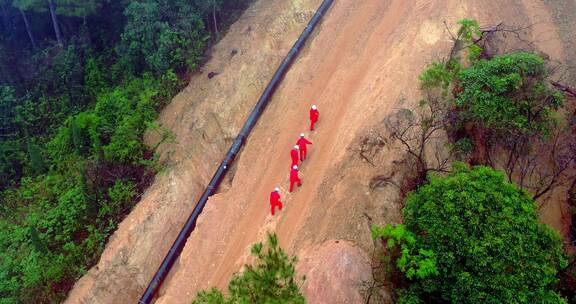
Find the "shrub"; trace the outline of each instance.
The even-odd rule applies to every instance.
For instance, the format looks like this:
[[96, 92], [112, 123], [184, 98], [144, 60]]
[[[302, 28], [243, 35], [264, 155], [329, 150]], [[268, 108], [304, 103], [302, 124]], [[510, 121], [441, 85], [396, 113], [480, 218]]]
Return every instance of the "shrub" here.
[[102, 218], [113, 217], [122, 214], [122, 210], [129, 206], [133, 199], [136, 194], [135, 189], [135, 184], [131, 182], [118, 180], [112, 187], [108, 189], [108, 201], [100, 208], [99, 213], [99, 217]]
[[474, 143], [468, 138], [463, 138], [458, 140], [453, 144], [452, 148], [452, 152], [455, 156], [460, 157], [464, 157], [474, 151]]
[[435, 62], [430, 64], [426, 69], [419, 77], [420, 82], [423, 89], [428, 90], [435, 88], [440, 88], [443, 90], [443, 94], [446, 95], [449, 86], [453, 81], [456, 76], [456, 73], [448, 68], [446, 64], [439, 62]]

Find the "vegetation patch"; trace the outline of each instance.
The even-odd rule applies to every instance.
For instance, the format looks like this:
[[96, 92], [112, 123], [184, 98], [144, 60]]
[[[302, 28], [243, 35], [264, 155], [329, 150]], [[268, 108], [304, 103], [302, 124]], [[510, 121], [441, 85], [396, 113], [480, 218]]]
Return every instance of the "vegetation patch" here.
[[[172, 1], [146, 0], [133, 1], [3, 0], [0, 4], [1, 13], [0, 64], [0, 303], [60, 303], [75, 281], [97, 262], [107, 239], [152, 181], [158, 166], [154, 152], [143, 145], [143, 133], [152, 128], [160, 128], [153, 123], [157, 114], [201, 63], [214, 34], [242, 10], [249, 1], [240, 0], [192, 1]], [[171, 140], [167, 130], [161, 130], [164, 140]]]
[[306, 303], [304, 298], [300, 291], [300, 285], [304, 281], [304, 277], [300, 280], [296, 279], [295, 264], [298, 260], [294, 257], [289, 257], [279, 246], [276, 234], [268, 234], [266, 247], [261, 243], [254, 244], [251, 249], [251, 253], [255, 259], [254, 265], [245, 265], [243, 271], [234, 275], [229, 284], [228, 289], [228, 295], [224, 296], [222, 292], [215, 288], [208, 291], [200, 291], [192, 304], [228, 304], [255, 303], [302, 304]]
[[[539, 223], [538, 210], [548, 202], [552, 193], [566, 194], [567, 199], [572, 199], [576, 177], [576, 138], [574, 134], [574, 113], [564, 114], [565, 94], [570, 94], [570, 88], [552, 80], [546, 59], [527, 50], [501, 54], [490, 48], [499, 33], [512, 33], [520, 39], [520, 29], [506, 28], [500, 25], [482, 29], [474, 20], [460, 20], [458, 33], [451, 34], [454, 44], [447, 60], [430, 64], [420, 76], [422, 99], [414, 109], [400, 109], [385, 119], [384, 124], [391, 138], [399, 143], [406, 151], [405, 166], [408, 172], [399, 184], [402, 195], [408, 193], [402, 201], [404, 224], [372, 227], [373, 237], [384, 242], [384, 265], [394, 264], [395, 268], [386, 270], [386, 276], [398, 290], [398, 303], [566, 303], [575, 299], [574, 258], [563, 246], [562, 240], [556, 232]], [[469, 165], [481, 165], [470, 169]]]
[[408, 286], [399, 292], [398, 303], [566, 303], [553, 288], [558, 281], [556, 274], [568, 264], [563, 256], [561, 238], [554, 230], [539, 223], [534, 200], [507, 181], [504, 174], [487, 167], [477, 167], [470, 169], [465, 165], [458, 164], [454, 171], [445, 177], [430, 175], [427, 183], [408, 195], [403, 213], [405, 223], [395, 226], [373, 227], [373, 238], [384, 238], [389, 249], [397, 251], [396, 265], [405, 276]]

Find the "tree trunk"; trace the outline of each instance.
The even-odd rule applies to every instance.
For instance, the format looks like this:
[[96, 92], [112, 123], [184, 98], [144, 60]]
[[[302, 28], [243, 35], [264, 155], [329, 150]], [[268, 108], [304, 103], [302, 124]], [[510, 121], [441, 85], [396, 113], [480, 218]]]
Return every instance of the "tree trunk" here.
[[216, 36], [216, 42], [219, 39], [218, 26], [217, 27], [216, 12], [216, 0], [213, 0], [213, 18], [214, 28]]
[[58, 19], [56, 13], [56, 5], [54, 1], [55, 0], [47, 0], [50, 12], [53, 25], [57, 41], [60, 46], [64, 45], [63, 41], [62, 36], [58, 22]]
[[570, 87], [566, 85], [564, 85], [558, 82], [552, 81], [551, 80], [551, 84], [557, 89], [570, 95], [574, 97], [576, 97], [576, 89]]
[[20, 12], [29, 38], [32, 45], [32, 48], [36, 50], [37, 46], [33, 35], [27, 18], [25, 12], [21, 9], [19, 9]]

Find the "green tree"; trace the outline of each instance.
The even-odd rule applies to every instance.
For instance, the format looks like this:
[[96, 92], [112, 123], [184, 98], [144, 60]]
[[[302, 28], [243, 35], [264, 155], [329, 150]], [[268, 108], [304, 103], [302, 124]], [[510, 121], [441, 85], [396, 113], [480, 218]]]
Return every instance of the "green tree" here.
[[476, 167], [470, 169], [464, 165], [456, 164], [454, 172], [445, 177], [429, 176], [429, 182], [408, 195], [403, 213], [405, 225], [373, 227], [373, 238], [385, 238], [389, 247], [399, 249], [399, 257], [395, 263], [411, 284], [408, 288], [400, 292], [400, 303], [567, 303], [553, 288], [557, 281], [556, 274], [566, 266], [560, 236], [550, 228], [539, 223], [535, 202], [525, 193], [506, 181], [504, 174], [487, 167]]
[[[214, 31], [216, 35], [217, 40], [219, 36], [218, 29], [217, 13], [222, 7], [225, 1], [226, 0], [194, 0], [193, 4], [195, 8], [199, 13], [199, 15], [204, 17], [206, 19], [211, 19], [210, 23], [212, 23]], [[226, 2], [235, 2], [229, 0]]]
[[221, 292], [214, 288], [209, 291], [203, 291], [199, 292], [197, 298], [192, 304], [224, 304], [257, 303], [296, 303], [305, 303], [305, 299], [300, 292], [296, 277], [295, 268], [296, 258], [287, 256], [285, 252], [279, 247], [276, 234], [268, 234], [266, 250], [261, 242], [253, 245], [251, 250], [252, 254], [256, 259], [255, 265], [245, 265], [244, 271], [238, 274], [234, 275], [228, 286], [229, 295], [226, 299]]
[[458, 95], [456, 102], [458, 108], [462, 110], [461, 114], [464, 121], [472, 121], [479, 127], [484, 127], [491, 130], [501, 140], [509, 137], [530, 136], [546, 134], [553, 123], [552, 113], [563, 104], [563, 95], [550, 89], [546, 81], [548, 75], [542, 58], [534, 54], [521, 52], [497, 56], [490, 60], [480, 60], [469, 68], [462, 71], [459, 76], [460, 85], [463, 91]]
[[122, 35], [122, 42], [118, 49], [118, 54], [126, 58], [136, 67], [146, 67], [157, 74], [162, 74], [171, 68], [180, 69], [184, 68], [193, 69], [198, 62], [203, 51], [207, 34], [204, 29], [201, 17], [189, 1], [181, 1], [144, 0], [131, 2], [126, 8], [124, 13], [128, 19]]

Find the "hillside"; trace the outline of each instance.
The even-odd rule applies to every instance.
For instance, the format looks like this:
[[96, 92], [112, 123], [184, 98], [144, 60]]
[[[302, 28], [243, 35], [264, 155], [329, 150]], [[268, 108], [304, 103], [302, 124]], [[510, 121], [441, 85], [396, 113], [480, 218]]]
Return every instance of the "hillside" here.
[[[417, 100], [419, 74], [429, 62], [443, 58], [452, 46], [442, 21], [453, 26], [460, 18], [473, 18], [484, 24], [533, 25], [528, 32], [538, 48], [555, 60], [566, 62], [575, 55], [574, 34], [566, 24], [576, 20], [576, 2], [521, 0], [502, 6], [501, 1], [398, 1], [365, 0], [361, 1], [336, 1], [284, 80], [238, 158], [229, 179], [209, 201], [181, 256], [162, 288], [157, 303], [190, 303], [197, 291], [211, 286], [224, 287], [232, 274], [248, 261], [249, 245], [264, 238], [266, 231], [276, 231], [283, 247], [300, 258], [300, 272], [308, 277], [304, 292], [311, 303], [322, 303], [317, 296], [330, 303], [362, 303], [358, 285], [370, 278], [368, 271], [373, 245], [369, 230], [370, 225], [400, 222], [397, 190], [393, 187], [371, 188], [369, 184], [374, 175], [392, 175], [403, 152], [383, 138], [370, 155], [372, 164], [359, 157], [363, 139], [377, 137], [383, 118], [399, 106], [400, 99]], [[176, 134], [176, 143], [162, 147], [162, 160], [167, 166], [109, 241], [100, 261], [75, 285], [66, 303], [124, 303], [137, 301], [247, 115], [272, 74], [321, 1], [315, 0], [268, 1], [255, 1], [215, 47], [201, 72], [193, 76], [189, 84], [163, 111], [158, 122]], [[301, 132], [309, 134], [307, 112], [312, 103], [317, 104], [321, 114], [317, 130], [308, 135], [313, 144], [301, 172], [303, 187], [288, 195], [289, 150]], [[542, 220], [560, 230], [561, 204], [560, 200], [542, 210]], [[278, 184], [286, 207], [273, 218], [269, 213], [268, 194]], [[336, 267], [342, 270], [328, 277], [332, 284], [321, 283], [327, 272]], [[575, 80], [574, 67], [569, 65], [568, 79]], [[149, 143], [157, 142], [157, 134], [148, 134]], [[213, 77], [207, 77], [210, 72], [218, 73]]]

